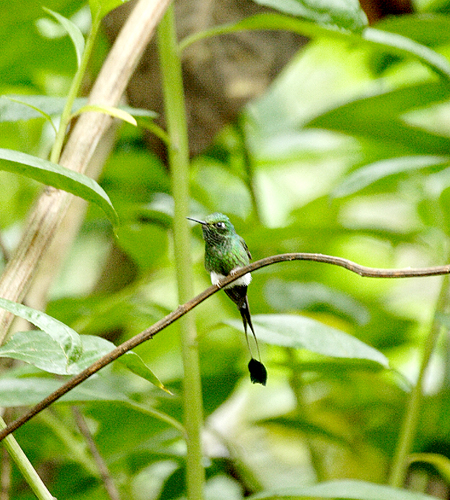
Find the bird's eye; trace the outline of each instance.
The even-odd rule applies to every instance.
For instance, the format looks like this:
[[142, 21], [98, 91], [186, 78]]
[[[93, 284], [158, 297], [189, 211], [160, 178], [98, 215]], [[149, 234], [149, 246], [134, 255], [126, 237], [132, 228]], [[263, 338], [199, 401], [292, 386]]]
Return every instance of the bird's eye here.
[[225, 224], [222, 222], [218, 222], [215, 224], [216, 228], [221, 229], [225, 228]]

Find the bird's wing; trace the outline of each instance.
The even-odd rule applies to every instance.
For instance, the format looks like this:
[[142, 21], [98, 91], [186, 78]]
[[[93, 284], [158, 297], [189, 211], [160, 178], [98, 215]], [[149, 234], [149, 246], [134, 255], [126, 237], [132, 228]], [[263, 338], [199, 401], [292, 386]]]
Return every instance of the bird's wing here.
[[252, 257], [251, 254], [248, 248], [246, 243], [243, 238], [239, 236], [241, 244], [245, 251], [246, 251], [247, 255], [251, 261]]

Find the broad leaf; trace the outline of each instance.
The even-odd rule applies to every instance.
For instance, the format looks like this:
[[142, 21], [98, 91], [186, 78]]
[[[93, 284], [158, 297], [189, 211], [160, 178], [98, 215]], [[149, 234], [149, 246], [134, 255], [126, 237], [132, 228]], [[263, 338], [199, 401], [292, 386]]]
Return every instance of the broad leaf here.
[[46, 12], [51, 15], [62, 25], [69, 35], [74, 45], [77, 59], [78, 67], [80, 64], [81, 58], [84, 51], [85, 43], [83, 35], [80, 29], [71, 21], [58, 13], [51, 10], [47, 8], [43, 7]]
[[319, 2], [308, 0], [253, 0], [258, 4], [273, 8], [284, 13], [303, 18], [316, 23], [346, 29], [353, 31], [361, 31], [368, 23], [367, 18], [358, 1], [354, 0], [327, 0]]
[[319, 308], [328, 308], [343, 316], [347, 317], [360, 324], [364, 324], [368, 322], [370, 315], [366, 307], [347, 294], [318, 282], [309, 282], [305, 283], [289, 281], [284, 281], [275, 279], [267, 282], [265, 286], [265, 294], [270, 305], [275, 308], [277, 312], [286, 312], [294, 310], [314, 309]]
[[[0, 298], [0, 307], [28, 321], [43, 330], [42, 334], [48, 336], [59, 349], [64, 352], [64, 358], [63, 362], [65, 367], [78, 360], [83, 350], [79, 334], [66, 325], [46, 314], [39, 311], [6, 299]], [[37, 352], [39, 348], [40, 344], [36, 341], [33, 349]], [[5, 349], [7, 345], [14, 341], [15, 335], [9, 342], [0, 348]], [[20, 337], [16, 343], [24, 342]], [[37, 332], [26, 332], [32, 335]], [[12, 349], [17, 349], [17, 346]]]
[[[348, 358], [369, 360], [388, 368], [389, 364], [387, 358], [380, 352], [346, 333], [309, 318], [295, 315], [280, 315], [257, 315], [252, 318], [257, 338], [267, 343], [287, 347], [306, 349], [322, 355], [341, 358]], [[226, 322], [238, 329], [242, 329], [241, 323], [236, 320]]]
[[394, 488], [382, 485], [356, 480], [336, 480], [299, 488], [286, 488], [262, 493], [249, 497], [249, 500], [277, 500], [285, 498], [291, 500], [307, 498], [341, 499], [362, 500], [436, 500], [435, 497], [398, 488]]
[[376, 162], [359, 169], [346, 177], [342, 183], [334, 190], [333, 197], [343, 197], [354, 193], [386, 177], [402, 173], [406, 173], [427, 168], [436, 167], [440, 169], [447, 167], [450, 162], [450, 157], [428, 156], [406, 156], [398, 158], [392, 158]]
[[[62, 375], [73, 375], [77, 374], [114, 349], [115, 345], [107, 340], [97, 336], [83, 335], [79, 336], [74, 331], [82, 345], [77, 359], [69, 358], [64, 345], [47, 332], [51, 328], [47, 326], [46, 331], [33, 331], [17, 332], [4, 346], [0, 347], [0, 357], [4, 357], [22, 360], [50, 373]], [[137, 354], [130, 351], [119, 359], [128, 369], [158, 387], [170, 393]], [[56, 320], [45, 315], [49, 319], [48, 322], [52, 327], [54, 322], [63, 325]], [[39, 322], [45, 327], [44, 320]], [[70, 328], [62, 325], [69, 330]]]
[[[26, 377], [24, 378], [4, 378], [0, 379], [0, 404], [3, 406], [24, 406], [36, 404], [63, 385], [63, 381], [50, 378], [38, 377]], [[127, 401], [127, 395], [122, 391], [118, 385], [113, 383], [106, 377], [95, 377], [86, 381], [81, 385], [75, 388], [60, 399], [58, 402], [64, 402], [77, 403], [87, 401]]]
[[118, 218], [114, 208], [106, 192], [92, 179], [84, 175], [43, 159], [17, 151], [5, 149], [0, 149], [0, 160], [8, 160], [0, 163], [0, 169], [14, 173], [24, 175], [40, 182], [68, 192], [98, 205], [105, 213], [114, 225], [118, 225]]

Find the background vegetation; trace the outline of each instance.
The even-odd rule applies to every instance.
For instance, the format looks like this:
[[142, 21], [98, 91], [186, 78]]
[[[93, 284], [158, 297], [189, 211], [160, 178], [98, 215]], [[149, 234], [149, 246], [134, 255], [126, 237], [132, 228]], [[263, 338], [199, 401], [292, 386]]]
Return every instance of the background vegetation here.
[[[397, 498], [408, 498], [408, 492], [371, 488], [373, 483], [402, 487], [440, 498], [448, 498], [450, 477], [449, 454], [449, 289], [446, 277], [394, 280], [364, 279], [345, 270], [317, 263], [293, 262], [271, 266], [255, 273], [248, 294], [263, 359], [270, 375], [266, 387], [251, 385], [247, 372], [248, 354], [235, 307], [221, 291], [198, 307], [182, 327], [183, 342], [198, 343], [202, 389], [200, 396], [187, 353], [181, 354], [179, 326], [177, 322], [134, 350], [172, 394], [149, 383], [153, 375], [141, 366], [132, 373], [119, 363], [112, 364], [15, 432], [15, 437], [52, 495], [60, 499], [197, 499], [204, 488], [205, 498], [234, 500], [255, 494], [255, 498]], [[242, 22], [240, 29], [288, 29], [313, 38], [287, 65], [264, 94], [247, 105], [236, 121], [223, 128], [209, 149], [191, 159], [186, 180], [187, 146], [169, 148], [168, 165], [145, 147], [149, 116], [140, 119], [141, 128], [124, 122], [114, 129], [111, 149], [99, 182], [110, 198], [120, 220], [116, 237], [104, 212], [91, 202], [83, 223], [55, 279], [44, 265], [25, 301], [86, 336], [103, 337], [117, 345], [145, 329], [210, 284], [203, 267], [203, 241], [198, 227], [189, 237], [185, 213], [199, 218], [216, 210], [228, 214], [256, 259], [284, 252], [315, 252], [343, 257], [371, 267], [392, 268], [440, 266], [449, 262], [450, 200], [450, 87], [448, 3], [419, 1], [414, 15], [386, 19], [373, 28], [365, 28], [365, 15], [350, 1], [340, 10], [331, 2], [327, 15], [296, 2], [274, 2], [280, 11]], [[77, 68], [72, 42], [60, 25], [34, 1], [22, 0], [13, 9], [1, 6], [0, 94], [4, 95], [66, 97]], [[65, 350], [43, 354], [49, 337], [35, 333], [19, 335], [26, 327], [16, 324], [16, 344], [5, 344], [0, 356], [32, 360], [32, 364], [6, 363], [0, 381], [0, 403], [9, 408], [4, 419], [9, 421], [63, 383], [70, 357]], [[56, 137], [48, 119], [4, 97], [0, 99], [0, 147], [47, 159]], [[14, 253], [41, 184], [16, 172], [0, 171], [0, 219], [3, 268]], [[173, 142], [187, 132], [175, 80], [179, 69], [170, 16], [165, 17], [159, 35], [166, 109], [174, 107], [174, 122], [167, 113], [169, 140]], [[2, 461], [2, 497], [23, 500], [44, 494], [32, 493], [23, 476], [4, 453]], [[88, 4], [77, 0], [49, 0], [45, 6], [67, 17], [87, 35], [91, 16]], [[110, 47], [104, 34], [100, 32], [84, 78], [87, 87], [95, 77]], [[68, 373], [73, 374], [111, 346], [84, 336], [86, 357]], [[191, 437], [203, 417], [204, 461], [187, 447], [182, 423]], [[56, 99], [38, 105], [55, 119], [62, 109], [50, 110]], [[194, 280], [181, 276], [192, 255]], [[195, 39], [183, 40], [182, 47], [195, 47]], [[30, 349], [39, 353], [40, 361], [30, 359]], [[0, 168], [14, 170], [10, 163], [2, 161]], [[352, 478], [363, 482], [329, 482]], [[53, 281], [46, 294], [46, 275]]]

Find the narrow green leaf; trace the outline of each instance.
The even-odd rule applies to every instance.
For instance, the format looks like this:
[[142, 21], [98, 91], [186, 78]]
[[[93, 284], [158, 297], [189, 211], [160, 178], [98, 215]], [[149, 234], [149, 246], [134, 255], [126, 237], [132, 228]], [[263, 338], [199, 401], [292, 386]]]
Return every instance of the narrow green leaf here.
[[[0, 298], [0, 307], [30, 322], [45, 332], [64, 353], [64, 365], [67, 366], [71, 363], [76, 361], [81, 355], [83, 350], [80, 335], [76, 332], [66, 325], [46, 314], [37, 310], [28, 307], [11, 301], [6, 299]], [[9, 343], [14, 341], [14, 337], [7, 343], [0, 349], [5, 349]], [[39, 349], [39, 345], [35, 345], [35, 349]], [[30, 332], [31, 336], [36, 332]]]
[[[64, 108], [66, 102], [66, 98], [60, 97], [53, 97], [41, 95], [4, 95], [0, 97], [0, 122], [13, 122], [23, 120], [28, 120], [43, 117], [60, 115]], [[87, 102], [87, 98], [80, 98], [75, 101], [74, 109], [77, 109]]]
[[[0, 97], [0, 122], [13, 122], [23, 120], [27, 120], [42, 117], [48, 117], [60, 115], [64, 108], [66, 102], [66, 98], [40, 95], [4, 95]], [[155, 112], [150, 110], [128, 106], [119, 106], [117, 109], [122, 110], [132, 116], [147, 119], [154, 119], [159, 115]], [[74, 114], [82, 107], [87, 105], [87, 98], [77, 98], [74, 103], [72, 111]]]
[[401, 173], [405, 173], [433, 167], [446, 168], [450, 162], [450, 157], [430, 156], [405, 156], [398, 158], [393, 158], [376, 162], [359, 169], [347, 176], [344, 180], [333, 192], [333, 196], [337, 198], [347, 196], [356, 192], [386, 177]]
[[149, 368], [144, 362], [141, 357], [132, 351], [129, 351], [123, 356], [118, 360], [123, 364], [131, 371], [137, 375], [141, 377], [163, 390], [169, 394], [172, 394], [153, 373]]
[[436, 500], [435, 497], [398, 488], [394, 488], [382, 485], [356, 480], [337, 480], [316, 484], [316, 485], [297, 488], [288, 488], [265, 492], [251, 496], [248, 500], [277, 500], [285, 498], [291, 500], [307, 498], [343, 499], [356, 500]]
[[7, 160], [7, 162], [0, 162], [0, 169], [29, 177], [43, 183], [68, 192], [98, 205], [105, 213], [114, 225], [118, 225], [118, 218], [114, 208], [108, 196], [102, 188], [92, 179], [86, 176], [46, 160], [17, 151], [0, 148], [0, 160]]
[[379, 46], [383, 46], [392, 53], [400, 55], [410, 54], [414, 56], [421, 61], [428, 65], [447, 80], [450, 80], [450, 64], [446, 58], [428, 47], [404, 36], [394, 33], [373, 28], [366, 28], [362, 35], [364, 40], [375, 44]]
[[76, 111], [73, 115], [74, 116], [78, 115], [85, 112], [98, 112], [106, 114], [111, 116], [115, 118], [118, 118], [131, 124], [137, 126], [136, 119], [130, 114], [122, 109], [115, 107], [111, 106], [97, 105], [89, 104], [82, 107]]
[[[278, 314], [280, 315], [259, 315], [253, 316], [253, 323], [257, 337], [264, 342], [285, 347], [302, 348], [323, 355], [342, 358], [365, 359], [389, 368], [389, 363], [384, 354], [346, 333], [309, 318], [300, 316]], [[241, 330], [242, 326], [240, 322], [236, 320], [226, 322]]]
[[283, 416], [275, 418], [258, 421], [261, 424], [274, 424], [280, 426], [285, 429], [290, 429], [295, 430], [312, 437], [318, 437], [323, 439], [345, 447], [350, 447], [351, 445], [349, 439], [336, 433], [332, 430], [328, 429], [322, 425], [314, 423], [306, 418], [296, 415], [292, 417], [288, 416]]
[[273, 8], [286, 14], [304, 18], [310, 21], [323, 25], [328, 25], [353, 31], [361, 31], [368, 23], [367, 18], [358, 1], [354, 0], [328, 0], [317, 2], [306, 0], [253, 0], [258, 4]]
[[[22, 106], [25, 106], [36, 112], [38, 115], [44, 117], [50, 124], [55, 132], [57, 134], [57, 130], [55, 125], [52, 120], [51, 116], [44, 111], [22, 100], [16, 99], [9, 96], [2, 96], [2, 98], [7, 99], [8, 99], [12, 102], [13, 102]], [[0, 121], [2, 121], [1, 118]]]
[[44, 11], [45, 11], [56, 19], [63, 27], [69, 35], [73, 43], [76, 54], [78, 67], [80, 64], [81, 58], [84, 51], [85, 41], [82, 33], [80, 29], [71, 21], [58, 13], [51, 10], [43, 6]]
[[429, 453], [417, 453], [409, 456], [408, 461], [410, 464], [416, 462], [420, 462], [429, 464], [435, 467], [439, 474], [444, 478], [447, 483], [450, 483], [450, 459], [445, 456], [439, 454]]
[[362, 32], [362, 36], [354, 33], [291, 17], [277, 14], [268, 13], [252, 16], [236, 23], [219, 26], [186, 37], [179, 45], [180, 52], [194, 42], [210, 37], [239, 31], [256, 29], [285, 30], [311, 37], [325, 37], [359, 43], [365, 42], [369, 46], [397, 55], [417, 58], [447, 80], [450, 80], [450, 65], [445, 58], [431, 49], [412, 40], [397, 34], [371, 28], [367, 28]]

